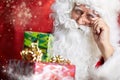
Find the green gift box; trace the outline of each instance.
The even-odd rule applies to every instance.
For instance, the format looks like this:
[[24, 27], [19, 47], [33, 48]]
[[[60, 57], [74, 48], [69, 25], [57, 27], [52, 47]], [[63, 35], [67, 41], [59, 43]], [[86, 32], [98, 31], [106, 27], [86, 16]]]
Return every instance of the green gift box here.
[[53, 39], [53, 35], [49, 33], [36, 32], [26, 31], [24, 34], [24, 48], [29, 48], [31, 45], [31, 43], [37, 42], [38, 46], [41, 50], [43, 54], [42, 59], [43, 62], [47, 62], [50, 58], [53, 51], [52, 48]]

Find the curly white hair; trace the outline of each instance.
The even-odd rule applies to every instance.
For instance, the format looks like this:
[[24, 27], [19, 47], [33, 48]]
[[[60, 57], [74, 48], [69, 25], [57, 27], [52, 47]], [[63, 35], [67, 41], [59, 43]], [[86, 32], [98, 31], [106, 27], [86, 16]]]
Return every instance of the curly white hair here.
[[[119, 0], [55, 0], [55, 2], [51, 7], [53, 11], [52, 16], [54, 19], [54, 28], [55, 26], [54, 33], [55, 38], [54, 45], [54, 55], [59, 54], [71, 60], [72, 63], [76, 65], [76, 80], [89, 80], [90, 78], [96, 80], [100, 80], [104, 78], [106, 79], [104, 80], [117, 80], [120, 76], [117, 72], [120, 71], [120, 70], [113, 72], [118, 74], [115, 75], [117, 76], [113, 76], [110, 74], [107, 73], [112, 73], [112, 71], [114, 71], [115, 66], [120, 66], [119, 64], [113, 66], [112, 64], [117, 60], [118, 61], [119, 61], [120, 55], [116, 58], [112, 58], [112, 60], [108, 60], [108, 62], [106, 62], [102, 68], [99, 68], [97, 72], [98, 73], [96, 76], [96, 72], [94, 69], [95, 64], [98, 60], [101, 54], [92, 36], [91, 31], [89, 27], [81, 26], [80, 24], [80, 30], [78, 29], [79, 25], [72, 19], [71, 18], [71, 12], [73, 8], [75, 3], [79, 4], [83, 4], [87, 5], [98, 13], [100, 13], [99, 14], [110, 28], [110, 39], [111, 43], [116, 49], [116, 52], [114, 53], [118, 54], [120, 51], [120, 50], [117, 51], [119, 48], [116, 48], [120, 46], [118, 43], [120, 37], [119, 36], [119, 26], [117, 21], [118, 17], [118, 13], [120, 12], [120, 4]], [[110, 78], [108, 77], [111, 76]]]

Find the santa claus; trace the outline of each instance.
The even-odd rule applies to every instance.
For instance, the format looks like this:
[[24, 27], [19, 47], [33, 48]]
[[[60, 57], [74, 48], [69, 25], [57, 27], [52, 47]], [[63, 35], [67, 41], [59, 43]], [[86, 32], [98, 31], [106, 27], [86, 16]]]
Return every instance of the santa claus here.
[[[54, 45], [54, 55], [58, 54], [61, 55], [66, 58], [70, 59], [73, 64], [76, 65], [76, 80], [119, 80], [120, 78], [120, 68], [119, 70], [120, 65], [119, 60], [120, 62], [120, 44], [118, 44], [120, 38], [119, 36], [119, 32], [120, 32], [117, 20], [118, 16], [118, 12], [120, 11], [120, 4], [119, 0], [71, 0], [56, 0], [54, 4], [52, 6], [53, 13], [52, 15], [54, 19], [54, 28], [55, 26], [54, 34], [55, 38]], [[99, 63], [103, 64], [98, 67]]]

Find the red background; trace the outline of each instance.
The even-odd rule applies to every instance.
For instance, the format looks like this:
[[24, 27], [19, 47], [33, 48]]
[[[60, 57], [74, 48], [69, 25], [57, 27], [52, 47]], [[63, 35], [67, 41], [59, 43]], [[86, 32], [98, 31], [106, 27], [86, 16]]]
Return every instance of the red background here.
[[32, 31], [47, 32], [49, 33], [53, 31], [52, 24], [52, 20], [50, 18], [49, 14], [51, 11], [50, 7], [53, 2], [53, 0], [0, 0], [0, 64], [4, 64], [5, 62], [6, 61], [10, 59], [21, 59], [20, 53], [18, 53], [22, 50], [23, 46], [24, 31]]

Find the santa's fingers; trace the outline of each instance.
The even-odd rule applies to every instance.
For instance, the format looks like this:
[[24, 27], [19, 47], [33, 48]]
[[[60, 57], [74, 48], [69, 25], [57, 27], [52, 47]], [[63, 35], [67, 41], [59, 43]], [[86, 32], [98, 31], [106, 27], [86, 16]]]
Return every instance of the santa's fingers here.
[[100, 34], [101, 31], [101, 27], [97, 26], [95, 30], [96, 34]]
[[106, 24], [101, 20], [103, 19], [99, 19], [95, 21], [93, 25], [93, 31], [97, 33], [98, 35], [101, 31], [102, 29], [102, 31], [106, 28]]
[[100, 20], [95, 20], [94, 23], [92, 23], [91, 27], [94, 33], [96, 33], [96, 28], [99, 24], [98, 25], [99, 21]]
[[99, 40], [99, 35], [95, 33], [93, 33], [94, 40], [97, 41]]
[[94, 26], [92, 26], [94, 33], [96, 30], [96, 28], [99, 24], [99, 20], [98, 19], [95, 21], [94, 22], [92, 25]]

